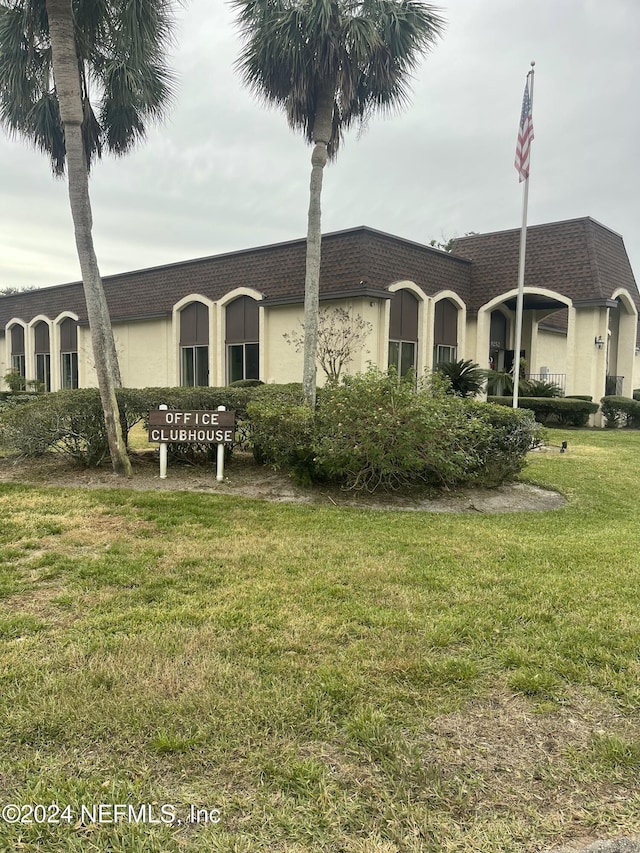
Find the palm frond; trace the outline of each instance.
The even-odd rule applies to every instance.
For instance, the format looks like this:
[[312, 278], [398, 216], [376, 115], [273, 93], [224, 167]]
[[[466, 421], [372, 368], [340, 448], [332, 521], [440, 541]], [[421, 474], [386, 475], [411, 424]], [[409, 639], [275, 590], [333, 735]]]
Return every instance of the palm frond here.
[[444, 22], [435, 8], [417, 0], [247, 0], [232, 0], [244, 46], [236, 66], [245, 84], [258, 98], [271, 105], [284, 108], [290, 125], [312, 143], [319, 93], [328, 85], [334, 92], [333, 133], [328, 145], [329, 157], [335, 156], [344, 131], [355, 123], [362, 126], [376, 110], [389, 111], [403, 106], [408, 101], [410, 76], [421, 58], [435, 43], [443, 31]]
[[[171, 39], [173, 20], [173, 0], [73, 0], [76, 49], [80, 73], [84, 120], [82, 130], [87, 167], [107, 149], [122, 155], [144, 137], [148, 122], [161, 120], [173, 98], [175, 79], [166, 66], [166, 51]], [[59, 120], [59, 112], [54, 109], [55, 93], [45, 0], [4, 0], [5, 4], [0, 6], [0, 122], [10, 133], [24, 136], [49, 155], [54, 173], [63, 174], [65, 160], [64, 137]]]

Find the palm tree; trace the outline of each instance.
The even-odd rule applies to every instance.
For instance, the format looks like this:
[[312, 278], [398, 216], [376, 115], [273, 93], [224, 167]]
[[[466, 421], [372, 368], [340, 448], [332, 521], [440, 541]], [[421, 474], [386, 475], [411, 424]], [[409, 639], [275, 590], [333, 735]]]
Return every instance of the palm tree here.
[[[92, 160], [101, 156], [103, 147], [122, 155], [145, 135], [145, 121], [161, 116], [171, 96], [171, 78], [163, 62], [171, 25], [169, 0], [99, 0], [0, 0], [0, 122], [11, 133], [25, 137], [50, 157], [54, 175], [62, 175], [66, 167], [78, 258], [80, 263], [97, 376], [114, 473], [130, 476], [131, 468], [122, 434], [116, 392], [121, 382], [115, 343], [92, 238], [92, 216], [87, 177]], [[93, 97], [100, 107], [94, 112]]]
[[486, 378], [485, 372], [479, 366], [471, 360], [461, 360], [453, 362], [441, 362], [434, 369], [449, 381], [449, 393], [455, 396], [468, 398], [477, 396], [483, 388]]
[[324, 167], [328, 159], [335, 157], [345, 130], [354, 124], [363, 124], [376, 110], [389, 111], [403, 106], [408, 101], [408, 78], [417, 65], [420, 55], [428, 51], [442, 31], [444, 22], [433, 7], [418, 0], [231, 0], [238, 13], [239, 25], [245, 44], [237, 64], [244, 81], [256, 95], [267, 103], [284, 109], [291, 127], [302, 132], [309, 143], [313, 144], [307, 235], [304, 320], [305, 336], [303, 382], [305, 398], [310, 406], [315, 406], [315, 375], [321, 246], [321, 193]]

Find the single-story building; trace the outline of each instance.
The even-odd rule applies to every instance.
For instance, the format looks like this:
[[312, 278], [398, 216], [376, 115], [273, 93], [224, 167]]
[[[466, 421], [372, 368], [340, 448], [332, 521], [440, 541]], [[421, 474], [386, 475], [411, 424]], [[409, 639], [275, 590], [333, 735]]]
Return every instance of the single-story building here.
[[[302, 356], [283, 337], [298, 329], [303, 315], [306, 240], [302, 239], [104, 277], [104, 284], [125, 386], [222, 385], [241, 378], [258, 378], [269, 383], [302, 381]], [[465, 358], [500, 371], [513, 365], [520, 229], [457, 238], [450, 253], [366, 227], [360, 227], [323, 235], [320, 289], [321, 306], [342, 306], [370, 323], [371, 330], [349, 370], [364, 371], [370, 362], [384, 369], [394, 363], [401, 373], [412, 367], [424, 375], [440, 362]], [[607, 392], [631, 396], [636, 380], [639, 293], [621, 236], [588, 217], [528, 227], [521, 354], [528, 374], [558, 383], [566, 394], [589, 394], [597, 401]], [[77, 282], [0, 297], [0, 378], [13, 368], [28, 380], [39, 380], [47, 390], [96, 385], [82, 283]]]

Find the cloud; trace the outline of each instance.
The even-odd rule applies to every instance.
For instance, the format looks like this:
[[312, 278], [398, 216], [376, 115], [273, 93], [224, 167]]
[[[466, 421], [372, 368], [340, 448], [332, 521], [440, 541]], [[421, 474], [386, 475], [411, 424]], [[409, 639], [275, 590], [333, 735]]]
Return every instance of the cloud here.
[[[451, 0], [443, 11], [449, 23], [444, 37], [414, 76], [412, 102], [400, 116], [372, 118], [363, 134], [350, 133], [336, 163], [326, 170], [323, 191], [323, 229], [334, 230], [364, 224], [423, 242], [459, 233], [519, 227], [522, 195], [513, 161], [522, 90], [531, 58], [536, 60], [533, 143], [529, 219], [532, 224], [588, 214], [623, 234], [634, 267], [640, 270], [640, 208], [638, 204], [640, 113], [636, 108], [635, 85], [640, 69], [636, 40], [640, 27], [640, 5], [634, 0], [610, 0], [605, 11], [593, 0], [531, 0], [526, 5], [507, 0]], [[175, 105], [165, 125], [151, 129], [145, 144], [127, 158], [106, 160], [94, 169], [91, 186], [98, 260], [105, 274], [305, 236], [311, 149], [288, 128], [284, 115], [265, 108], [244, 89], [233, 67], [240, 46], [229, 5], [194, 0], [178, 10], [179, 24], [173, 58], [179, 80]], [[52, 284], [79, 278], [65, 185], [52, 179], [44, 158], [21, 143], [0, 137], [2, 204], [0, 211], [0, 284]]]

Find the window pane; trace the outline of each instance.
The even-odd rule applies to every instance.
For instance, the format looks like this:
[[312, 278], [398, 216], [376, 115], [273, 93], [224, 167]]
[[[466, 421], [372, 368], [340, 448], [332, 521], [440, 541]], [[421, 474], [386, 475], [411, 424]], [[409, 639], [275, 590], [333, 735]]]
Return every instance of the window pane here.
[[41, 383], [44, 391], [50, 391], [50, 355], [47, 353], [36, 353], [36, 380]]
[[71, 382], [71, 353], [61, 353], [61, 386], [64, 390], [72, 387]]
[[17, 357], [25, 354], [24, 329], [22, 326], [13, 326], [11, 329], [11, 353]]
[[208, 356], [208, 347], [205, 346], [195, 347], [196, 372], [195, 370], [196, 381], [196, 385], [203, 387], [208, 387], [209, 383]]
[[78, 364], [76, 352], [69, 352], [61, 354], [61, 383], [63, 389], [78, 388]]
[[415, 367], [415, 344], [411, 342], [402, 342], [401, 347], [401, 353], [400, 376], [406, 375], [409, 370]]
[[242, 344], [228, 346], [228, 379], [229, 383], [240, 380], [244, 378], [243, 351], [244, 348]]
[[259, 379], [259, 346], [256, 342], [251, 344], [245, 344], [245, 374], [243, 378], [248, 379]]
[[25, 377], [25, 355], [12, 355], [12, 370], [16, 371], [20, 376]]
[[181, 350], [181, 386], [193, 387], [195, 382], [194, 363], [194, 347], [183, 347]]
[[441, 345], [436, 345], [434, 348], [434, 367], [445, 362], [452, 362], [456, 361], [456, 347]]
[[399, 355], [400, 345], [398, 341], [389, 341], [388, 360], [388, 364], [389, 368], [394, 368], [399, 374]]

